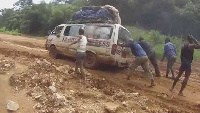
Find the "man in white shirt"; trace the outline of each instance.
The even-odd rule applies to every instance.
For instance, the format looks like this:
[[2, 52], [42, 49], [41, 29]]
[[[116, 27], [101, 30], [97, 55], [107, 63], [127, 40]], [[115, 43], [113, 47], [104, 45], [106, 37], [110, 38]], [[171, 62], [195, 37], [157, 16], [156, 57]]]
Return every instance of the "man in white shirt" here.
[[73, 42], [74, 43], [71, 43], [68, 47], [74, 44], [78, 43], [76, 55], [76, 63], [75, 72], [76, 74], [79, 73], [78, 70], [78, 68], [80, 68], [81, 76], [81, 82], [85, 83], [86, 81], [86, 77], [84, 71], [83, 65], [86, 55], [86, 51], [87, 39], [84, 35], [83, 37], [84, 31], [83, 29], [79, 29], [79, 36], [77, 36], [78, 38], [78, 40]]

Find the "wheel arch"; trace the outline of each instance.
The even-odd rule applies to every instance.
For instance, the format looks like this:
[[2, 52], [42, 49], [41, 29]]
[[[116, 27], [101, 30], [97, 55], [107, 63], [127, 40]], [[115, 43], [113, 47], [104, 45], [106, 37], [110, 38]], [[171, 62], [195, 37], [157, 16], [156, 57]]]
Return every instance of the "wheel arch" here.
[[87, 50], [86, 53], [86, 54], [89, 53], [95, 54], [97, 56], [96, 52], [95, 52], [91, 50]]

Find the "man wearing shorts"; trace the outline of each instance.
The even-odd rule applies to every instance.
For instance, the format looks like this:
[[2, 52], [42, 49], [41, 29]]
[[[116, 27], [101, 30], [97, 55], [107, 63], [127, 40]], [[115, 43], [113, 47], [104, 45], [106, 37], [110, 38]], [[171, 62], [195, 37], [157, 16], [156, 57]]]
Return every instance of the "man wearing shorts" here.
[[188, 35], [185, 41], [183, 47], [182, 45], [181, 54], [181, 67], [180, 65], [178, 76], [175, 77], [177, 78], [175, 78], [172, 86], [170, 90], [171, 91], [173, 92], [173, 90], [180, 77], [181, 77], [184, 71], [185, 71], [185, 77], [182, 83], [181, 90], [180, 88], [179, 95], [182, 96], [183, 96], [183, 91], [186, 86], [188, 81], [191, 74], [191, 66], [193, 58], [194, 53], [194, 49], [200, 49], [200, 45], [199, 43], [193, 36], [189, 35]]
[[134, 73], [135, 69], [139, 66], [143, 66], [142, 67], [146, 75], [148, 75], [148, 76], [151, 81], [150, 87], [151, 86], [155, 86], [154, 79], [154, 78], [151, 72], [150, 73], [150, 69], [149, 67], [147, 54], [145, 52], [139, 44], [131, 40], [128, 43], [124, 44], [118, 44], [119, 46], [124, 47], [130, 47], [132, 52], [132, 54], [136, 56], [136, 58], [133, 64], [130, 68], [131, 71], [134, 71], [132, 72], [129, 72], [127, 77], [128, 81], [132, 75], [132, 73]]
[[171, 43], [169, 38], [167, 38], [165, 39], [164, 52], [163, 57], [161, 61], [163, 61], [166, 56], [168, 61], [167, 64], [166, 76], [168, 79], [168, 75], [171, 70], [172, 75], [172, 79], [173, 79], [175, 78], [174, 73], [173, 66], [176, 60], [177, 54], [176, 49], [174, 45], [174, 44]]
[[78, 73], [78, 68], [80, 68], [81, 76], [81, 82], [85, 83], [86, 82], [86, 78], [85, 76], [83, 64], [86, 56], [86, 51], [87, 39], [84, 35], [83, 37], [84, 31], [83, 29], [79, 29], [79, 36], [77, 36], [78, 38], [78, 40], [73, 42], [74, 43], [71, 43], [68, 47], [74, 44], [78, 43], [76, 55], [76, 62], [75, 73], [78, 74], [79, 72]]

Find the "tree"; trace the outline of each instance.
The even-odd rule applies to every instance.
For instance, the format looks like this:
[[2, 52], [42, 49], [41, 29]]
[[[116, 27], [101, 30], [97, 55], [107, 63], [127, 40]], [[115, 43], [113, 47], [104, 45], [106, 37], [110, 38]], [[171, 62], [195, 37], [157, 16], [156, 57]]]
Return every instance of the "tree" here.
[[17, 1], [14, 5], [14, 6], [17, 10], [18, 8], [23, 9], [27, 7], [31, 7], [33, 5], [33, 1], [31, 0], [21, 0]]

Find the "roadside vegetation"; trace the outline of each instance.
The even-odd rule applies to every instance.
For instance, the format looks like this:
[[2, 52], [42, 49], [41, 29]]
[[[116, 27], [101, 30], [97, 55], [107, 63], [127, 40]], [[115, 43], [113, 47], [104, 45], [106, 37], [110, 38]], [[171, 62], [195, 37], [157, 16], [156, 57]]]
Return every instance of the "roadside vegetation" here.
[[[138, 37], [142, 37], [153, 45], [156, 51], [156, 53], [159, 59], [161, 59], [163, 55], [164, 46], [165, 42], [164, 44], [166, 38], [170, 38], [171, 42], [174, 44], [175, 44], [177, 52], [178, 52], [178, 60], [176, 61], [180, 61], [180, 57], [181, 47], [182, 47], [184, 38], [186, 38], [186, 36], [179, 37], [173, 36], [167, 36], [162, 34], [158, 31], [154, 30], [150, 30], [150, 31], [135, 27], [130, 26], [126, 26], [127, 29], [131, 32], [132, 36], [133, 39], [137, 41], [140, 38]], [[196, 60], [200, 58], [200, 52], [199, 50], [195, 50], [194, 56], [194, 60]]]
[[25, 34], [29, 34], [36, 35], [34, 34], [43, 35], [47, 35], [47, 31], [53, 29], [56, 25], [66, 23], [71, 20], [71, 18], [76, 11], [80, 10], [82, 6], [89, 5], [97, 5], [97, 6], [109, 4], [117, 8], [119, 11], [123, 26], [125, 25], [141, 27], [146, 30], [155, 30], [165, 35], [175, 36], [179, 36], [188, 34], [192, 34], [195, 37], [200, 39], [200, 23], [200, 1], [198, 0], [137, 0], [125, 0], [127, 1], [119, 0], [50, 0], [53, 2], [48, 3], [42, 2], [38, 4], [34, 4], [31, 0], [19, 0], [15, 3], [13, 8], [0, 9], [0, 27], [4, 27], [10, 31], [18, 29], [21, 33]]
[[7, 30], [5, 29], [7, 28], [4, 27], [0, 28], [0, 33], [2, 33], [12, 35], [21, 35], [20, 31], [17, 29], [13, 30], [9, 31], [11, 30]]

